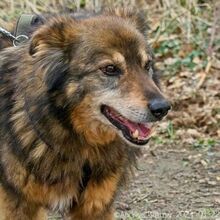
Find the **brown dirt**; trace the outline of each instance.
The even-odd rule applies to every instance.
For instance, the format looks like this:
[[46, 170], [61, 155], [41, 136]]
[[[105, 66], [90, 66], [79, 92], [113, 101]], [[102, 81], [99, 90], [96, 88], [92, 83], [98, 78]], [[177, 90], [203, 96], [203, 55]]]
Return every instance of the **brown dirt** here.
[[205, 219], [209, 220], [214, 219], [220, 219], [220, 150], [217, 146], [207, 150], [197, 150], [182, 146], [175, 143], [168, 147], [160, 145], [152, 150], [147, 150], [142, 159], [141, 157], [139, 168], [132, 183], [128, 189], [122, 192], [116, 205], [119, 219], [162, 219], [181, 219]]

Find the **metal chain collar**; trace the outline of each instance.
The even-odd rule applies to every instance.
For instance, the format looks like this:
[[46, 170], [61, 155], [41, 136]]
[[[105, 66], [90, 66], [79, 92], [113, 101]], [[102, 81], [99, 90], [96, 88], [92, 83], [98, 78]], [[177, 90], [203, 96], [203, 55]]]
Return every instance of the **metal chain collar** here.
[[25, 42], [29, 39], [29, 37], [25, 35], [19, 35], [15, 37], [14, 35], [13, 35], [8, 31], [3, 28], [0, 27], [0, 33], [11, 40], [12, 42], [14, 47], [15, 47]]

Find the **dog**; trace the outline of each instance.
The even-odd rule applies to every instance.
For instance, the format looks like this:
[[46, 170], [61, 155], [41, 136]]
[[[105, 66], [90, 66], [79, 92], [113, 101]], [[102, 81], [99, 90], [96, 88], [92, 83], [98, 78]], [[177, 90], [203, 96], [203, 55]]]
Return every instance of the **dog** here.
[[21, 46], [4, 49], [0, 54], [0, 194], [0, 220], [42, 220], [47, 218], [46, 210], [59, 211], [65, 219], [84, 220], [114, 220], [113, 202], [118, 190], [126, 180], [142, 149], [149, 140], [154, 122], [162, 119], [169, 111], [170, 105], [160, 90], [157, 72], [154, 67], [154, 59], [153, 54], [147, 42], [147, 34], [148, 27], [144, 18], [139, 12], [122, 9], [115, 9], [84, 19], [74, 19], [70, 16], [55, 16], [37, 29], [28, 42]]

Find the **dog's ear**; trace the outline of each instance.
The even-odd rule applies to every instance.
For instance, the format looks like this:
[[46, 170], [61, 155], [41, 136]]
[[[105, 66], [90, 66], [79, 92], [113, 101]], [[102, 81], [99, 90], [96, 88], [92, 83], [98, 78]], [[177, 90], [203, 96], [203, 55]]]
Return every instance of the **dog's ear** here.
[[65, 77], [67, 77], [69, 69], [69, 62], [72, 57], [77, 45], [78, 39], [76, 32], [77, 27], [76, 22], [71, 18], [62, 17], [58, 17], [53, 19], [40, 27], [33, 35], [30, 42], [29, 50], [29, 54], [33, 57], [33, 61], [34, 69], [38, 70], [45, 73], [44, 78], [43, 76], [44, 81], [47, 86], [48, 92], [52, 93], [60, 89], [65, 81]]
[[104, 14], [112, 15], [113, 16], [118, 16], [123, 18], [131, 22], [142, 34], [146, 37], [149, 27], [147, 21], [146, 11], [142, 10], [138, 10], [126, 8], [112, 8], [104, 11]]
[[30, 42], [29, 53], [33, 56], [38, 54], [36, 53], [43, 54], [45, 53], [43, 52], [54, 51], [62, 51], [62, 52], [67, 54], [71, 50], [73, 45], [76, 41], [76, 36], [77, 28], [76, 21], [71, 18], [63, 17], [57, 17], [47, 22], [38, 29], [33, 35]]

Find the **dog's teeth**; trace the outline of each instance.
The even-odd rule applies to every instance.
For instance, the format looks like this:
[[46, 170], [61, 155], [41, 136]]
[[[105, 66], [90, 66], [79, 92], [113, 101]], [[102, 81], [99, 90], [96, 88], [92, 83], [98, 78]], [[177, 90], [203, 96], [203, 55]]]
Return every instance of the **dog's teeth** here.
[[132, 137], [133, 136], [134, 138], [138, 138], [139, 134], [139, 132], [137, 128], [134, 133], [133, 131]]

